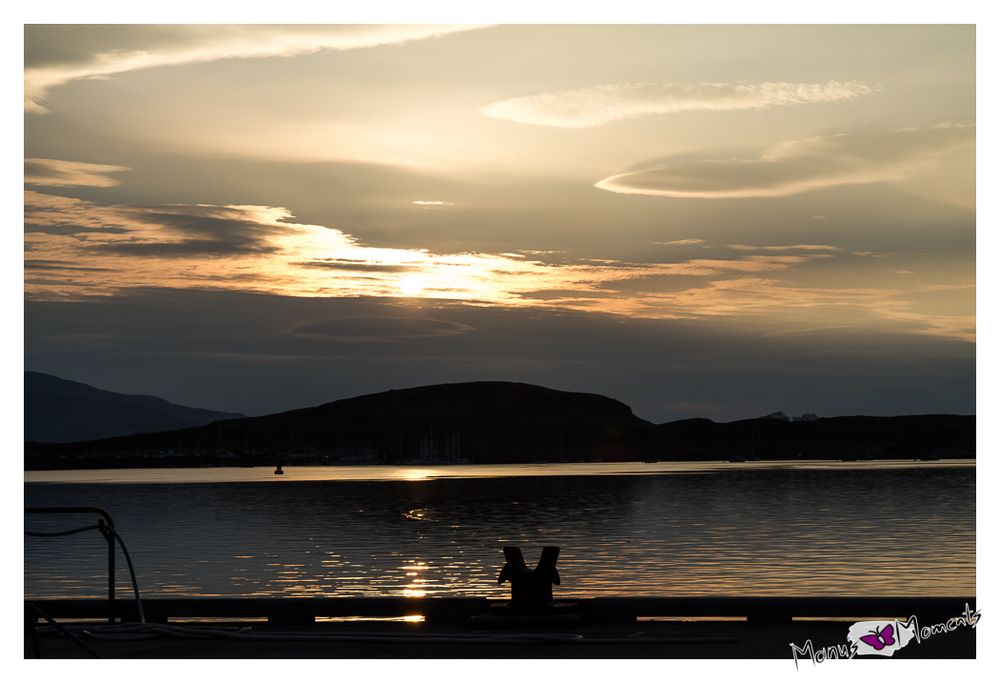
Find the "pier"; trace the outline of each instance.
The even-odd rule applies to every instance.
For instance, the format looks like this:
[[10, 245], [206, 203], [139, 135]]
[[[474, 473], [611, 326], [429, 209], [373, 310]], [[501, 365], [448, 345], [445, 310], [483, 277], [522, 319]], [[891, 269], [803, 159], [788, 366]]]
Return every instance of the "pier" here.
[[[915, 614], [924, 625], [960, 616], [967, 605], [975, 611], [974, 597], [802, 597], [607, 597], [554, 602], [582, 615], [577, 621], [512, 621], [506, 624], [478, 625], [474, 618], [506, 603], [480, 598], [167, 598], [142, 600], [146, 624], [135, 623], [139, 616], [135, 600], [119, 598], [112, 603], [105, 599], [31, 600], [30, 604], [71, 631], [103, 657], [285, 657], [582, 658], [788, 658], [792, 657], [791, 643], [814, 642], [816, 649], [844, 642], [849, 624], [866, 619], [906, 619]], [[975, 629], [960, 628], [898, 651], [896, 658], [975, 658]], [[45, 620], [26, 603], [26, 629], [42, 625], [34, 639], [26, 633], [26, 657], [88, 657], [79, 644], [44, 624]], [[111, 635], [116, 630], [147, 633], [148, 639], [118, 640]], [[127, 622], [127, 626], [107, 624], [110, 617]], [[85, 640], [82, 631], [87, 629], [96, 636]]]

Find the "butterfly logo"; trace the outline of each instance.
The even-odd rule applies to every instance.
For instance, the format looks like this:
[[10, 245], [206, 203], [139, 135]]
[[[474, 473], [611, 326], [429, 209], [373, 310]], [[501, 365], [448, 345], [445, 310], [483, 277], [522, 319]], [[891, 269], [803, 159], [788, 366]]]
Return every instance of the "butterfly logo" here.
[[877, 626], [869, 635], [864, 635], [860, 636], [860, 640], [873, 648], [877, 651], [881, 651], [884, 647], [894, 645], [896, 641], [893, 639], [894, 629], [894, 625], [890, 623], [880, 630]]

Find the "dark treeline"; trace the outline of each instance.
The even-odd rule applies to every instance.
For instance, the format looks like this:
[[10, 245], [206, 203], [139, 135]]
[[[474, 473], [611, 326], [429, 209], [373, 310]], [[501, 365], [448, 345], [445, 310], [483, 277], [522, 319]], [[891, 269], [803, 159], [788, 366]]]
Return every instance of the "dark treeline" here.
[[678, 460], [857, 459], [975, 458], [975, 416], [941, 415], [820, 418], [796, 421], [777, 416], [725, 423], [696, 418], [655, 425], [635, 416], [627, 405], [603, 396], [558, 391], [526, 384], [495, 382], [472, 382], [385, 392], [267, 416], [217, 421], [204, 426], [74, 443], [26, 443], [26, 467], [30, 469], [94, 467], [122, 467], [291, 464], [513, 463], [568, 461]]

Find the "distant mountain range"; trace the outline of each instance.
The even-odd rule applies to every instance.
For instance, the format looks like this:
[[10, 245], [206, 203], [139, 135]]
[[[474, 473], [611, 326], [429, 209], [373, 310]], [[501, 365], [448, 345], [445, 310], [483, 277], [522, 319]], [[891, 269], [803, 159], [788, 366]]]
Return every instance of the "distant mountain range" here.
[[683, 420], [656, 425], [636, 417], [626, 404], [600, 395], [559, 391], [529, 384], [501, 382], [469, 382], [389, 391], [266, 416], [217, 420], [205, 425], [71, 443], [26, 443], [26, 464], [29, 468], [176, 465], [241, 465], [285, 463], [343, 464], [476, 463], [611, 460], [699, 460], [933, 458], [975, 458], [975, 416], [939, 415], [789, 419], [782, 415], [725, 423], [702, 419]]
[[238, 413], [227, 413], [178, 405], [153, 396], [120, 394], [43, 373], [27, 371], [24, 375], [25, 389], [25, 440], [30, 441], [53, 442], [78, 442], [140, 433], [157, 432], [198, 426], [219, 420], [246, 417]]

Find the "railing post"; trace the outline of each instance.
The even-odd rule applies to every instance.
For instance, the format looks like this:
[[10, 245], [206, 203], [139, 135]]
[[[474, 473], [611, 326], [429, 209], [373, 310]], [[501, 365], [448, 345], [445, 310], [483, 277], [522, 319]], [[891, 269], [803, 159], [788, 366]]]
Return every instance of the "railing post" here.
[[115, 536], [107, 527], [114, 527], [113, 520], [109, 518], [107, 524], [104, 519], [99, 519], [98, 523], [100, 532], [105, 538], [107, 542], [108, 562], [108, 593], [109, 615], [109, 623], [114, 624], [116, 620], [116, 585], [115, 546]]

